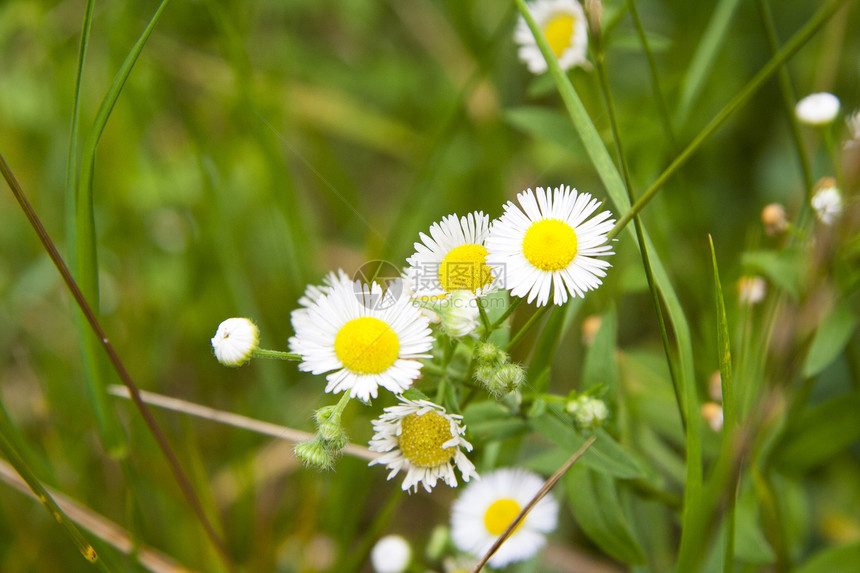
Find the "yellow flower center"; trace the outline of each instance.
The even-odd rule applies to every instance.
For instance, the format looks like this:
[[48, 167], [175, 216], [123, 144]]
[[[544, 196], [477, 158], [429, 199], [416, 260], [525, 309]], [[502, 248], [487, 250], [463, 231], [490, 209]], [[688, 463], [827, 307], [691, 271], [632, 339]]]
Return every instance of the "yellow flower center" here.
[[349, 321], [338, 331], [335, 341], [335, 355], [347, 369], [360, 374], [377, 374], [385, 371], [394, 363], [398, 356], [400, 346], [398, 337], [388, 324], [381, 320], [373, 317], [361, 317]]
[[[491, 503], [484, 516], [484, 523], [487, 530], [491, 535], [496, 536], [502, 534], [513, 521], [522, 509], [514, 499], [504, 498]], [[518, 530], [522, 523], [521, 521], [517, 526], [514, 531]]]
[[439, 267], [438, 273], [441, 287], [447, 292], [452, 292], [456, 290], [469, 290], [474, 292], [492, 283], [492, 275], [490, 269], [486, 264], [487, 251], [485, 247], [475, 244], [465, 244], [452, 249], [444, 258]]
[[543, 31], [549, 45], [557, 58], [560, 58], [563, 52], [570, 47], [576, 21], [573, 15], [563, 13], [554, 16], [546, 25]]
[[531, 264], [544, 271], [555, 271], [565, 268], [574, 258], [577, 252], [577, 240], [576, 233], [567, 223], [554, 219], [545, 219], [532, 223], [525, 235], [522, 245], [524, 255]]
[[422, 415], [412, 414], [404, 418], [401, 422], [401, 433], [399, 437], [399, 446], [405, 457], [414, 465], [421, 467], [434, 467], [449, 461], [455, 454], [456, 446], [442, 447], [444, 443], [452, 439], [449, 419], [434, 411], [430, 411]]

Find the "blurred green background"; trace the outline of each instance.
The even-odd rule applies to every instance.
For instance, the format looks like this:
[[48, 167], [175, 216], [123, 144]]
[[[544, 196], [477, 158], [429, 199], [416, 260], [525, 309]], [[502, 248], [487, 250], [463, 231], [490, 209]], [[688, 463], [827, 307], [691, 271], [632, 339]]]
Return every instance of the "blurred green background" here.
[[[603, 199], [606, 195], [548, 77], [533, 77], [517, 59], [511, 35], [517, 16], [513, 3], [496, 0], [252, 0], [172, 1], [147, 44], [112, 113], [96, 156], [94, 190], [103, 324], [140, 388], [312, 432], [311, 411], [332, 402], [322, 378], [298, 373], [294, 364], [258, 361], [238, 370], [224, 369], [213, 358], [209, 341], [221, 319], [248, 315], [261, 327], [263, 347], [285, 350], [291, 331], [289, 315], [306, 285], [339, 266], [350, 273], [366, 260], [385, 259], [402, 266], [419, 234], [446, 214], [481, 210], [496, 218], [505, 202], [527, 187], [568, 184]], [[87, 404], [71, 298], [10, 193], [0, 197], [0, 394], [38, 477], [196, 571], [221, 568], [138, 413], [124, 401], [113, 402], [130, 440], [129, 464], [125, 470], [101, 448]], [[349, 570], [349, 558], [380, 511], [395, 511], [386, 531], [401, 530], [421, 548], [435, 525], [444, 524], [454, 491], [440, 486], [432, 495], [400, 496], [399, 481], [385, 482], [386, 472], [345, 456], [330, 474], [300, 468], [285, 442], [159, 410], [156, 415], [220, 527], [233, 557], [247, 571]], [[777, 245], [759, 227], [761, 207], [776, 200], [795, 218], [804, 202], [804, 184], [778, 84], [773, 79], [705, 145], [642, 214], [692, 325], [701, 392], [718, 363], [708, 233], [713, 236], [732, 322], [739, 319], [733, 283], [743, 272], [741, 252]], [[645, 0], [636, 3], [657, 61], [677, 140], [672, 142], [663, 129], [645, 57], [623, 1], [604, 3], [607, 65], [635, 190], [641, 192], [771, 56], [756, 3], [742, 1], [690, 113], [681, 119], [677, 106], [690, 62], [717, 3]], [[83, 1], [4, 0], [0, 5], [0, 149], [63, 254], [68, 252], [64, 187]], [[638, 253], [626, 233], [621, 235], [606, 286], [588, 297], [574, 322], [615, 305], [619, 316], [618, 343], [640, 373], [650, 364], [657, 379], [667, 379], [656, 324]], [[790, 483], [809, 521], [796, 538], [798, 559], [824, 544], [860, 539], [860, 465], [856, 441], [852, 450], [820, 470]], [[40, 504], [0, 484], [0, 571], [82, 571], [91, 569]], [[859, 10], [852, 3], [791, 60], [788, 69], [798, 97], [817, 91], [834, 92], [848, 114], [860, 104]], [[83, 79], [81, 130], [84, 138], [118, 67], [158, 6], [151, 2], [97, 2]], [[583, 351], [578, 327], [571, 329], [553, 366], [553, 384], [561, 394], [577, 386]], [[597, 128], [610, 142], [609, 124], [595, 72], [576, 68], [570, 75]], [[811, 16], [815, 2], [782, 0], [772, 3], [779, 37], [785, 40]], [[840, 360], [814, 392], [822, 401], [858, 384], [848, 363]], [[822, 137], [808, 127], [802, 133], [815, 177], [834, 175]], [[354, 406], [347, 413], [352, 440], [364, 444], [385, 397], [372, 409]], [[566, 515], [555, 543], [597, 553]], [[116, 570], [142, 570], [134, 561], [98, 541], [95, 547]], [[841, 118], [831, 136], [844, 137]], [[858, 165], [848, 156], [846, 176]]]

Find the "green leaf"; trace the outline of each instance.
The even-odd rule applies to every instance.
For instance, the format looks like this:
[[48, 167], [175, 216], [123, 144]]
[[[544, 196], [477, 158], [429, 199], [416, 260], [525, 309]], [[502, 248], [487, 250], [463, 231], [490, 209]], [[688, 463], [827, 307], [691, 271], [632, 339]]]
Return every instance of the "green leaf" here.
[[557, 144], [564, 148], [574, 145], [580, 148], [580, 140], [575, 130], [565, 114], [552, 109], [534, 106], [523, 106], [507, 110], [503, 115], [504, 120], [512, 126], [540, 140], [546, 140]]
[[[634, 479], [643, 477], [643, 472], [633, 458], [626, 453], [622, 446], [603, 430], [598, 430], [594, 433], [598, 438], [585, 454], [580, 459], [578, 463], [596, 470], [602, 473], [623, 479]], [[573, 426], [572, 420], [563, 421], [559, 418], [568, 416], [555, 412], [547, 412], [529, 420], [531, 427], [569, 455], [576, 451], [584, 444], [586, 439], [577, 433]]]
[[575, 298], [566, 304], [562, 312], [551, 313], [541, 333], [530, 360], [527, 378], [534, 391], [539, 393], [546, 391], [550, 378], [549, 374], [553, 359], [560, 341], [564, 336], [574, 317], [581, 307], [583, 298]]
[[797, 470], [802, 471], [815, 466], [844, 450], [848, 446], [860, 438], [860, 418], [857, 414], [860, 409], [860, 392], [856, 392], [830, 400], [806, 412], [795, 420], [789, 420], [789, 425], [773, 453], [774, 462], [788, 470]]
[[855, 570], [860, 560], [860, 542], [853, 543], [825, 549], [817, 553], [802, 565], [794, 570], [797, 573], [829, 573]]
[[463, 420], [470, 435], [479, 441], [502, 440], [526, 433], [529, 429], [528, 424], [494, 401], [485, 401], [470, 404], [463, 413]]
[[616, 354], [617, 322], [617, 312], [614, 305], [602, 316], [600, 327], [593, 341], [586, 354], [583, 369], [583, 389], [587, 389], [597, 385], [604, 384], [609, 390], [609, 394], [614, 401], [616, 395], [619, 375]]
[[817, 330], [803, 366], [803, 373], [805, 377], [812, 377], [818, 374], [831, 364], [844, 349], [858, 325], [858, 318], [848, 301], [843, 300], [834, 307]]
[[615, 479], [587, 468], [583, 465], [575, 464], [565, 476], [565, 487], [568, 501], [574, 516], [582, 529], [603, 551], [615, 558], [628, 564], [644, 564], [646, 560], [643, 550], [632, 532], [627, 518], [623, 511], [617, 492]]

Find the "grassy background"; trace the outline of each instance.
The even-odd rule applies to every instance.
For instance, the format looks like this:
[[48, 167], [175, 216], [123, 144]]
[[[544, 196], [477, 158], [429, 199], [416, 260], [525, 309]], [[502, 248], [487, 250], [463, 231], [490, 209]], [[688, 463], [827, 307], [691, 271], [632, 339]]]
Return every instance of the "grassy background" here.
[[[402, 265], [419, 233], [447, 213], [481, 210], [497, 218], [504, 202], [526, 187], [569, 184], [603, 199], [604, 190], [548, 76], [535, 78], [517, 61], [510, 35], [517, 15], [513, 3], [412, 0], [260, 1], [172, 1], [133, 70], [108, 123], [96, 155], [94, 189], [102, 322], [141, 388], [309, 431], [311, 410], [334, 401], [322, 393], [323, 379], [297, 373], [292, 364], [258, 361], [240, 370], [223, 369], [212, 357], [209, 340], [222, 318], [249, 315], [261, 326], [263, 347], [284, 349], [291, 332], [289, 313], [306, 285], [336, 267], [352, 271], [366, 260], [385, 259]], [[764, 236], [758, 218], [765, 203], [780, 201], [794, 220], [804, 204], [805, 185], [778, 83], [772, 79], [706, 144], [641, 214], [691, 325], [700, 395], [719, 364], [709, 233], [716, 248], [736, 357], [766, 352], [759, 378], [789, 406], [777, 410], [774, 435], [813, 436], [796, 447], [805, 455], [831, 436], [834, 417], [825, 415], [794, 429], [790, 413], [814, 417], [817, 406], [858, 400], [857, 333], [815, 377], [803, 377], [797, 368], [826, 314], [809, 282], [774, 313], [784, 268], [771, 272], [771, 305], [742, 312], [732, 284], [755, 267], [743, 265], [745, 251], [785, 252], [785, 240]], [[221, 567], [136, 411], [123, 401], [112, 402], [130, 439], [127, 465], [108, 457], [93, 427], [70, 297], [10, 194], [0, 194], [0, 394], [26, 458], [40, 478], [196, 571]], [[233, 557], [248, 571], [349, 570], [348, 558], [370, 526], [403, 531], [421, 548], [435, 525], [445, 523], [453, 490], [403, 498], [381, 469], [344, 457], [333, 474], [301, 469], [285, 444], [246, 432], [159, 411], [157, 417], [219, 525]], [[640, 193], [771, 56], [755, 2], [741, 3], [687, 118], [676, 117], [690, 63], [716, 2], [642, 1], [637, 5], [657, 60], [676, 140], [665, 133], [642, 47], [622, 2], [605, 3], [607, 67], [635, 190]], [[0, 149], [64, 255], [70, 248], [65, 220], [65, 175], [83, 2], [4, 1], [0, 7]], [[607, 282], [576, 311], [552, 368], [552, 390], [562, 394], [582, 385], [584, 351], [578, 326], [586, 315], [617, 309], [618, 363], [627, 403], [617, 417], [640, 429], [642, 439], [618, 438], [632, 450], [655, 463], [667, 492], [683, 490], [683, 442], [653, 311], [636, 245], [622, 233]], [[842, 430], [848, 449], [793, 463], [789, 455], [775, 475], [763, 464], [769, 486], [749, 495], [750, 517], [767, 548], [753, 547], [739, 559], [752, 570], [803, 562], [822, 547], [860, 540], [860, 463], [855, 423]], [[4, 485], [0, 490], [0, 571], [76, 571], [90, 568], [41, 506]], [[851, 4], [791, 59], [788, 70], [797, 95], [831, 90], [851, 112], [860, 101], [858, 10]], [[114, 75], [157, 6], [155, 2], [97, 3], [81, 95], [81, 130], [85, 137]], [[637, 507], [634, 524], [653, 570], [663, 570], [675, 554], [677, 520], [656, 501]], [[821, 272], [848, 269], [849, 280], [831, 280], [829, 293], [856, 290], [856, 208], [852, 222], [814, 240], [836, 254]], [[610, 150], [609, 122], [595, 72], [576, 69], [569, 76]], [[772, 2], [778, 35], [784, 41], [812, 16], [810, 2]], [[553, 544], [608, 558], [566, 512]], [[801, 132], [814, 179], [836, 174], [822, 137], [806, 127]], [[346, 412], [353, 441], [365, 444], [383, 399], [372, 409], [353, 407]], [[758, 341], [782, 317], [794, 318], [793, 336], [762, 346]], [[135, 571], [139, 566], [106, 545], [95, 545], [113, 569]], [[846, 197], [856, 191], [857, 154], [846, 153], [842, 165]], [[507, 463], [527, 458], [533, 443], [503, 442]], [[708, 460], [717, 454], [720, 439], [703, 431]], [[769, 513], [765, 491], [785, 505]], [[857, 311], [857, 294], [844, 300], [849, 314]], [[655, 512], [667, 527], [648, 531]], [[391, 522], [375, 519], [390, 506]], [[528, 362], [528, 344], [514, 358]], [[841, 119], [831, 133], [841, 138]]]

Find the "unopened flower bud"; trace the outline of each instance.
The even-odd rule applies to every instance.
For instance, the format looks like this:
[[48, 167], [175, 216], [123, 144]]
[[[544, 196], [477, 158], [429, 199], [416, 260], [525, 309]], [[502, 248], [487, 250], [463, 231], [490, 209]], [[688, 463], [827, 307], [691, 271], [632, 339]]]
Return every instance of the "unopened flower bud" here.
[[701, 414], [713, 431], [718, 432], [723, 428], [723, 410], [720, 405], [714, 402], [707, 402], [701, 405]]
[[572, 415], [576, 424], [580, 429], [587, 430], [597, 429], [608, 416], [608, 408], [602, 400], [590, 396], [584, 395], [568, 403], [566, 407], [567, 412]]
[[816, 185], [816, 190], [811, 200], [811, 204], [815, 211], [819, 220], [826, 225], [832, 225], [841, 214], [843, 209], [843, 205], [842, 198], [834, 178], [826, 177], [820, 180]]
[[479, 364], [490, 365], [500, 365], [508, 362], [509, 358], [507, 354], [496, 345], [490, 342], [481, 342], [476, 345], [474, 352], [474, 356]]
[[440, 303], [440, 315], [442, 327], [448, 335], [454, 338], [460, 338], [472, 333], [480, 323], [478, 306], [480, 302], [472, 292], [467, 290], [456, 290]]
[[318, 437], [315, 439], [297, 444], [294, 449], [295, 455], [307, 465], [316, 467], [322, 469], [329, 469], [334, 462], [334, 458], [329, 450], [321, 439]]
[[744, 305], [753, 305], [763, 301], [766, 294], [766, 283], [763, 278], [756, 276], [749, 276], [747, 277], [741, 277], [737, 283], [739, 302]]
[[762, 211], [761, 218], [765, 231], [769, 235], [775, 235], [784, 232], [788, 225], [784, 207], [780, 204], [776, 203], [772, 203], [765, 206]]
[[246, 318], [230, 318], [221, 323], [211, 341], [216, 358], [222, 365], [233, 367], [241, 366], [251, 358], [259, 343], [259, 329], [253, 322]]
[[840, 107], [840, 101], [835, 95], [825, 92], [808, 95], [796, 104], [795, 111], [798, 120], [805, 124], [813, 126], [821, 126], [826, 125], [832, 122], [838, 114]]
[[582, 338], [583, 344], [587, 347], [591, 346], [602, 323], [602, 318], [598, 315], [590, 315], [584, 319], [582, 325]]
[[411, 559], [411, 548], [409, 544], [403, 537], [396, 535], [388, 535], [379, 539], [371, 551], [371, 561], [373, 568], [376, 573], [403, 573], [407, 568]]
[[515, 390], [521, 385], [525, 378], [525, 370], [518, 364], [510, 363], [505, 364], [498, 368], [496, 375], [498, 384], [505, 393], [509, 393]]

